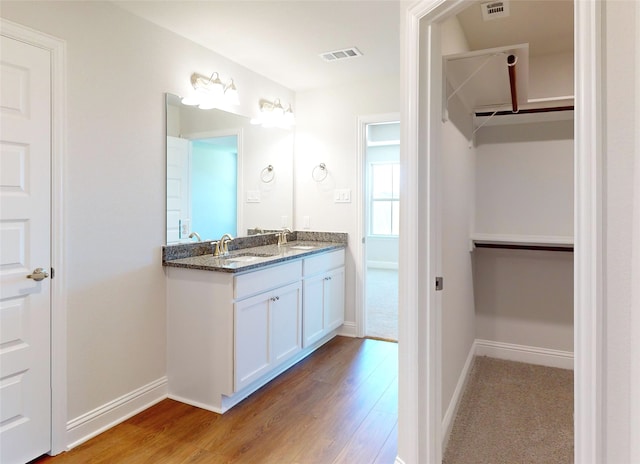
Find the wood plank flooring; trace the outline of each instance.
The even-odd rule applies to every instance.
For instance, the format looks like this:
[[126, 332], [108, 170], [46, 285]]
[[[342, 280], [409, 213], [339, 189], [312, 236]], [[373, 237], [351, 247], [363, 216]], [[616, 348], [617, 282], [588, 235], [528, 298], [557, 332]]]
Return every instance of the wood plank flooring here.
[[223, 415], [217, 414], [167, 399], [72, 450], [55, 457], [44, 456], [34, 462], [38, 464], [115, 463], [185, 463], [328, 464], [335, 463], [364, 464], [392, 464], [397, 454], [397, 409], [398, 385], [397, 344], [377, 340], [337, 337]]

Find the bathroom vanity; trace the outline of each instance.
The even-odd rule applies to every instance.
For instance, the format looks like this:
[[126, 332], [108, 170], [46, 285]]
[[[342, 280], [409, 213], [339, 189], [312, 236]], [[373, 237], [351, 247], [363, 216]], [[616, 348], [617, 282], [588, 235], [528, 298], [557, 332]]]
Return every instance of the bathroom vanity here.
[[[167, 372], [170, 398], [219, 413], [223, 413], [335, 336], [344, 319], [344, 269], [346, 234], [333, 234], [344, 237], [344, 241], [294, 240], [284, 245], [270, 244], [232, 249], [227, 256], [215, 257], [211, 253], [182, 257], [171, 256], [166, 252], [163, 261], [167, 277], [167, 327], [168, 333]], [[206, 244], [195, 244], [193, 248], [201, 253]]]

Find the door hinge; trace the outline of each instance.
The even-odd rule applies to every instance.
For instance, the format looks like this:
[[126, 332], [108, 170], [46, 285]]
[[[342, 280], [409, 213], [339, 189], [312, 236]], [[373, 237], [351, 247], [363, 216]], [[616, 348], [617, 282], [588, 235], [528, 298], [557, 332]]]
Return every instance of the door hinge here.
[[55, 270], [52, 266], [51, 268], [50, 277], [52, 280], [55, 276]]
[[436, 277], [435, 282], [435, 290], [438, 291], [442, 291], [443, 289], [443, 277], [439, 276], [440, 277]]

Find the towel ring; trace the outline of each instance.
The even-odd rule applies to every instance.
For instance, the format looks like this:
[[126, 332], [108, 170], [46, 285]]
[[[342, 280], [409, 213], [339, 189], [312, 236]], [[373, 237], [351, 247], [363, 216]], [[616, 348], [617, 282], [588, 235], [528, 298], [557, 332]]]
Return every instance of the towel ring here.
[[323, 181], [327, 176], [328, 172], [325, 163], [320, 163], [320, 164], [314, 167], [312, 171], [312, 177], [314, 181], [319, 182]]
[[275, 177], [275, 174], [274, 167], [271, 165], [266, 166], [261, 172], [260, 177], [262, 182], [265, 183], [269, 183], [273, 181]]

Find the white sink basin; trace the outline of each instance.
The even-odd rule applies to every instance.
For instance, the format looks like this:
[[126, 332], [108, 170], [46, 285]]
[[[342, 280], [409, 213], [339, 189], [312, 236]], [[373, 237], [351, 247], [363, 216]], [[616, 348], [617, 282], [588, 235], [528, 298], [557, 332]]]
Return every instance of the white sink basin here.
[[238, 256], [236, 257], [232, 257], [227, 259], [227, 261], [234, 262], [250, 262], [259, 259], [259, 257], [255, 256]]
[[295, 245], [290, 247], [292, 249], [304, 250], [308, 250], [316, 248], [315, 246], [309, 245]]

